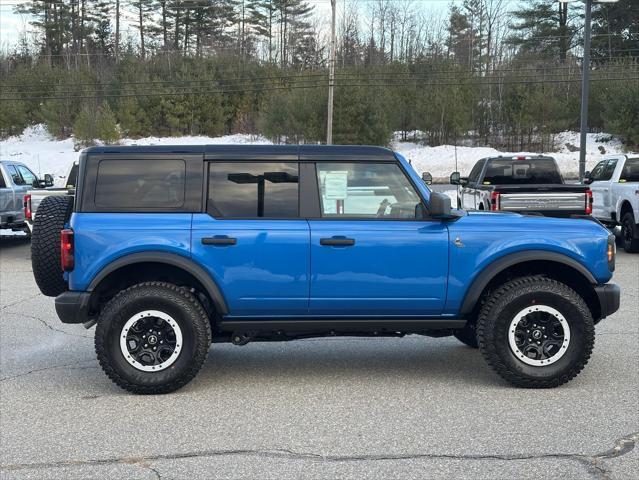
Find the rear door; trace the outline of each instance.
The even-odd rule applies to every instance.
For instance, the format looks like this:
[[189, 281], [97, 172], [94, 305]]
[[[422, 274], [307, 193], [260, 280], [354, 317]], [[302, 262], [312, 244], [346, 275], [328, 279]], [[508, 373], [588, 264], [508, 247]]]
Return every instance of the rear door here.
[[418, 214], [422, 201], [414, 185], [396, 162], [318, 162], [316, 166], [320, 203], [320, 218], [310, 220], [311, 234], [311, 266], [310, 313], [315, 315], [366, 316], [408, 316], [435, 315], [441, 313], [445, 302], [448, 267], [448, 229], [442, 222], [421, 219]]
[[303, 315], [308, 312], [309, 276], [309, 222], [299, 217], [299, 184], [300, 170], [297, 154], [288, 158], [258, 161], [243, 160], [229, 161], [222, 160], [209, 162], [206, 166], [207, 185], [206, 212], [194, 215], [192, 230], [192, 256], [207, 269], [220, 287], [233, 317]]

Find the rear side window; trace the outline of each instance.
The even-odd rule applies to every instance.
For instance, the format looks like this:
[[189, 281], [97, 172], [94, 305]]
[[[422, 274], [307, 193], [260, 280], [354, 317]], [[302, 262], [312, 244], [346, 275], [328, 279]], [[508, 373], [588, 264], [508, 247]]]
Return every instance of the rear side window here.
[[207, 212], [215, 217], [230, 218], [296, 218], [299, 214], [299, 167], [297, 162], [210, 162], [209, 167], [209, 174]]
[[7, 186], [4, 179], [4, 176], [1, 169], [0, 170], [0, 188], [6, 188]]
[[625, 164], [622, 172], [620, 178], [620, 182], [639, 182], [639, 158], [635, 158], [631, 159], [628, 159]]
[[140, 160], [113, 159], [100, 161], [98, 168], [95, 197], [95, 205], [104, 208], [150, 208], [154, 209], [163, 208], [178, 208], [184, 205], [185, 198], [185, 176], [186, 166], [184, 161], [175, 159], [157, 160], [148, 159]]
[[505, 184], [521, 185], [532, 184], [562, 184], [563, 180], [553, 159], [536, 159], [528, 160], [506, 159], [494, 159], [488, 161], [486, 172], [484, 176], [483, 183], [488, 185]]

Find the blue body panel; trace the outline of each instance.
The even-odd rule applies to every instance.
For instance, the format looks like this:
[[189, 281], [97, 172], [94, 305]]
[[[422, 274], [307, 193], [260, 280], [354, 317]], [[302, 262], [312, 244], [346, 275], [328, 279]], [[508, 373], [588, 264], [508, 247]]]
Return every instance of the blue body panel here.
[[192, 214], [97, 213], [73, 213], [70, 224], [74, 231], [75, 245], [75, 268], [69, 275], [69, 289], [79, 291], [86, 290], [92, 280], [101, 270], [120, 257], [137, 252], [168, 252], [190, 258], [190, 245]]
[[585, 267], [599, 283], [606, 283], [612, 276], [607, 263], [607, 240], [610, 232], [597, 223], [585, 220], [527, 216], [511, 213], [472, 212], [449, 224], [451, 242], [459, 237], [464, 247], [451, 246], [450, 257], [450, 274], [448, 282], [448, 293], [445, 312], [454, 313], [458, 311], [464, 296], [473, 281], [487, 266], [508, 254], [527, 251], [547, 251], [561, 254], [573, 259]]
[[[308, 313], [309, 284], [309, 228], [307, 220], [218, 220], [206, 214], [193, 214], [192, 257], [207, 270], [223, 293], [232, 316], [261, 316], [304, 315]], [[236, 245], [216, 246], [202, 244], [202, 237], [226, 236], [238, 239]]]
[[[310, 315], [437, 315], [441, 313], [445, 304], [448, 269], [448, 230], [443, 222], [358, 220], [316, 221], [310, 222], [311, 230], [311, 268]], [[320, 239], [343, 235], [356, 241], [354, 246], [320, 246]]]

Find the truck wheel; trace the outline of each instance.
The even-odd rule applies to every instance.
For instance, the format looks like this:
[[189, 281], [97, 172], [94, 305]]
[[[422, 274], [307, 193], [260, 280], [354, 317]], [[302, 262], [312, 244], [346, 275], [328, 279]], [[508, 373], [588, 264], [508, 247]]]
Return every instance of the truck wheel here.
[[473, 322], [468, 322], [463, 328], [454, 330], [453, 335], [459, 340], [466, 345], [473, 348], [478, 348], [478, 344], [476, 332], [476, 324]]
[[635, 253], [639, 252], [639, 228], [636, 223], [632, 212], [628, 212], [623, 216], [622, 221], [621, 240], [625, 251], [629, 253]]
[[479, 348], [489, 365], [501, 376], [515, 386], [529, 388], [551, 388], [564, 384], [576, 376], [584, 367], [590, 358], [594, 344], [594, 323], [590, 312], [582, 297], [566, 285], [549, 278], [538, 276], [531, 276], [513, 280], [506, 283], [491, 294], [481, 309], [477, 325]]
[[33, 225], [31, 237], [31, 252], [32, 268], [36, 283], [43, 294], [47, 296], [55, 297], [68, 290], [68, 286], [63, 277], [63, 272], [61, 266], [61, 259], [60, 232], [70, 218], [73, 206], [73, 196], [50, 196], [43, 199], [38, 208]]
[[211, 328], [208, 316], [199, 301], [186, 289], [165, 282], [148, 282], [135, 285], [121, 292], [109, 301], [99, 316], [95, 334], [95, 348], [100, 365], [111, 380], [125, 390], [140, 394], [161, 394], [177, 390], [194, 378], [205, 360], [211, 343]]

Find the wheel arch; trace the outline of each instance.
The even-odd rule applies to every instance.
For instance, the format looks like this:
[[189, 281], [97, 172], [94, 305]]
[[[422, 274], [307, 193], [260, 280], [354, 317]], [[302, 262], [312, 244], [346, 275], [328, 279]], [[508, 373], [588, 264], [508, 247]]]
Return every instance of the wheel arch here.
[[471, 316], [478, 311], [481, 298], [488, 292], [512, 278], [531, 275], [545, 275], [567, 284], [583, 297], [591, 311], [595, 320], [601, 319], [601, 307], [594, 286], [598, 283], [590, 271], [574, 259], [562, 254], [548, 251], [529, 251], [510, 254], [494, 261], [484, 268], [480, 274], [474, 279], [467, 291], [462, 302], [460, 313], [465, 316]]
[[178, 282], [194, 288], [200, 293], [206, 296], [217, 314], [222, 316], [228, 313], [228, 307], [221, 290], [211, 276], [199, 265], [191, 259], [173, 253], [163, 252], [141, 252], [126, 255], [117, 259], [106, 266], [93, 278], [86, 291], [91, 292], [92, 304], [98, 303], [103, 295], [109, 296], [111, 289], [120, 289], [122, 285], [130, 285], [147, 281], [160, 280], [172, 283]]
[[633, 214], [634, 217], [634, 212], [633, 207], [631, 203], [628, 199], [624, 199], [621, 203], [619, 209], [619, 213], [618, 220], [620, 223], [623, 219], [623, 216], [627, 213], [629, 212]]

